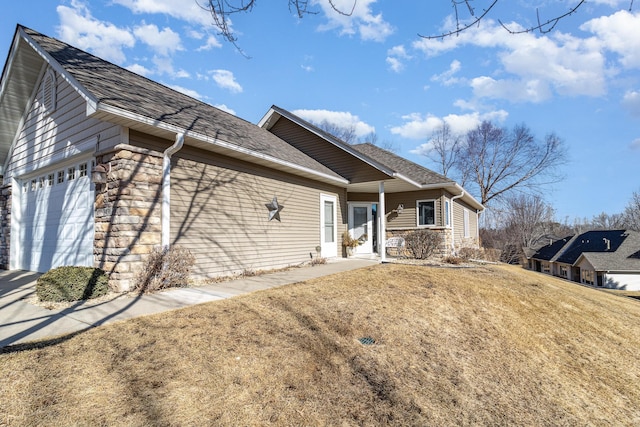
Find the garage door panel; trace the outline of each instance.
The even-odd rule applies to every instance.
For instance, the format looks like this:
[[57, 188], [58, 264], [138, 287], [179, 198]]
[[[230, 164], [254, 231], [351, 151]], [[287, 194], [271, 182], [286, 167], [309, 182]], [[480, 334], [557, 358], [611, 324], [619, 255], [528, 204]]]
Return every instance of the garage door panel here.
[[88, 165], [87, 161], [74, 166], [75, 176], [69, 173], [70, 166], [64, 166], [65, 174], [64, 181], [60, 182], [47, 179], [51, 171], [45, 173], [40, 177], [36, 177], [33, 185], [34, 178], [29, 178], [24, 186], [20, 201], [22, 216], [19, 232], [19, 251], [18, 268], [27, 270], [43, 272], [55, 267], [65, 265], [93, 265], [93, 241], [94, 237], [93, 194], [88, 175], [78, 176], [79, 165]]

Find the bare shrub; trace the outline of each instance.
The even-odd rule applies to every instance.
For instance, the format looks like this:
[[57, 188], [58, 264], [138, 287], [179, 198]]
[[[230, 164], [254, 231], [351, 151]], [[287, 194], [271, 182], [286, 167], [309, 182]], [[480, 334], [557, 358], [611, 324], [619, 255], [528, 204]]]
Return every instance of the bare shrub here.
[[173, 246], [166, 248], [156, 248], [151, 252], [143, 269], [138, 275], [133, 289], [141, 293], [146, 293], [174, 287], [184, 287], [188, 285], [191, 269], [195, 262], [195, 258], [188, 249], [177, 246]]
[[327, 259], [323, 257], [315, 257], [317, 258], [312, 258], [311, 263], [310, 261], [311, 266], [318, 265], [322, 265], [327, 263]]
[[446, 264], [458, 265], [464, 262], [464, 259], [460, 257], [451, 255], [443, 258], [443, 262], [448, 263]]
[[408, 252], [416, 259], [426, 259], [430, 257], [435, 253], [442, 241], [442, 237], [440, 233], [424, 229], [413, 231], [405, 236], [405, 245]]

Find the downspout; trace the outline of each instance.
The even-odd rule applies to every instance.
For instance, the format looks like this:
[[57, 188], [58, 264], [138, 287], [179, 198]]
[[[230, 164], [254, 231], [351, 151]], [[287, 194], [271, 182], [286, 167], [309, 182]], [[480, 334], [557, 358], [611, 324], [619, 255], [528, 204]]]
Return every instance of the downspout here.
[[385, 194], [384, 181], [379, 181], [379, 202], [378, 211], [379, 221], [380, 235], [378, 239], [379, 250], [380, 260], [383, 264], [386, 260], [386, 249], [385, 245], [386, 239], [386, 215], [385, 198]]
[[451, 206], [449, 214], [450, 215], [451, 235], [451, 250], [452, 256], [456, 252], [455, 248], [454, 217], [453, 212], [454, 214], [454, 200], [461, 198], [465, 195], [465, 191], [463, 190], [460, 194], [452, 197], [451, 200]]
[[171, 160], [171, 156], [183, 147], [185, 133], [177, 133], [174, 144], [163, 152], [163, 163], [162, 186], [162, 199], [161, 222], [161, 243], [163, 248], [168, 248], [170, 244], [170, 182]]

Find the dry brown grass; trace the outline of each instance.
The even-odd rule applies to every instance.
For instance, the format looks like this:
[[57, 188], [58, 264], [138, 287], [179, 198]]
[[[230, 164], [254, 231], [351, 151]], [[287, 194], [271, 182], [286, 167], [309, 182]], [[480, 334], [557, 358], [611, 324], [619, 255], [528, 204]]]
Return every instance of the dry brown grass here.
[[[101, 327], [41, 349], [29, 349], [0, 355], [0, 425], [336, 425], [640, 425], [640, 303], [513, 267], [493, 266], [464, 269], [382, 265], [222, 301]], [[361, 345], [360, 337], [374, 337], [375, 345]]]

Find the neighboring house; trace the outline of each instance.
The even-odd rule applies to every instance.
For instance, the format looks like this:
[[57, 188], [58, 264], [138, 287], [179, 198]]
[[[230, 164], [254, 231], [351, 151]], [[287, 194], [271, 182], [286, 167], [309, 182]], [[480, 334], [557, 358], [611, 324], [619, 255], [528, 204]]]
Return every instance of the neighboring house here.
[[534, 253], [529, 256], [529, 269], [547, 274], [556, 275], [567, 278], [566, 271], [560, 271], [552, 261], [568, 243], [573, 236], [569, 236], [564, 238], [558, 238], [548, 237], [548, 244], [539, 247]]
[[577, 282], [592, 286], [628, 290], [640, 290], [640, 233], [629, 230], [595, 230], [576, 235], [569, 239], [559, 240], [539, 249], [531, 258], [530, 268], [565, 278]]
[[273, 106], [258, 126], [30, 29], [18, 25], [0, 83], [0, 163], [3, 185], [0, 195], [0, 263], [6, 268], [44, 272], [59, 265], [84, 265], [104, 268], [118, 287], [127, 289], [154, 246], [183, 245], [196, 256], [195, 277], [206, 278], [297, 264], [316, 256], [343, 257], [340, 236], [345, 229], [363, 240], [359, 253], [385, 257], [384, 242], [389, 236], [424, 227], [444, 234], [447, 252], [466, 245], [478, 246], [478, 216], [484, 207], [454, 182], [371, 144], [349, 146], [286, 111]]

